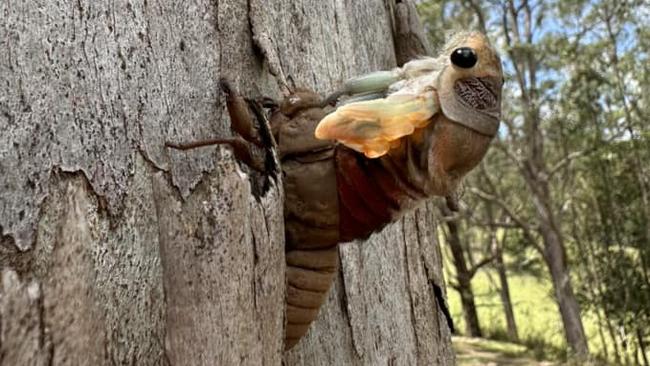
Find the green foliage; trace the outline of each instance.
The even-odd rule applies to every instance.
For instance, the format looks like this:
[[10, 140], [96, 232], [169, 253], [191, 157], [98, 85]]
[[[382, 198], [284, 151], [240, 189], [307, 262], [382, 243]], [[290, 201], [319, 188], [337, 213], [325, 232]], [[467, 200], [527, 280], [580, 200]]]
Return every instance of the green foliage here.
[[465, 1], [456, 1], [440, 0], [438, 1], [424, 1], [420, 2], [418, 9], [421, 18], [427, 20], [424, 24], [432, 45], [436, 49], [442, 47], [449, 35], [459, 31], [469, 29], [474, 30], [485, 31], [484, 19], [477, 15], [477, 9], [482, 12], [481, 5]]

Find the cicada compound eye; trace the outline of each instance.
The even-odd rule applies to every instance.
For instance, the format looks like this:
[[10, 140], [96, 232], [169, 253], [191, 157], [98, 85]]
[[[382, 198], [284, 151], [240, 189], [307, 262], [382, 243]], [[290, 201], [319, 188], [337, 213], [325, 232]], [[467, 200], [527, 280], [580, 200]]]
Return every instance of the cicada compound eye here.
[[456, 66], [467, 69], [473, 67], [477, 63], [478, 59], [476, 53], [473, 48], [467, 47], [462, 47], [455, 49], [452, 53], [450, 57], [451, 62]]

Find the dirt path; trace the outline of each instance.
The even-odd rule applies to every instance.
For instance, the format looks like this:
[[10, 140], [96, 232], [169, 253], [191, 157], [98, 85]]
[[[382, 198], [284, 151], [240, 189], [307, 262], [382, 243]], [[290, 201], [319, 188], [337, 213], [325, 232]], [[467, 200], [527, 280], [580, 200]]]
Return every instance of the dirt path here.
[[457, 355], [457, 365], [462, 366], [499, 366], [503, 365], [522, 366], [534, 365], [545, 366], [555, 366], [556, 364], [546, 361], [537, 361], [529, 356], [525, 347], [517, 344], [481, 339], [461, 337], [453, 337], [453, 345]]

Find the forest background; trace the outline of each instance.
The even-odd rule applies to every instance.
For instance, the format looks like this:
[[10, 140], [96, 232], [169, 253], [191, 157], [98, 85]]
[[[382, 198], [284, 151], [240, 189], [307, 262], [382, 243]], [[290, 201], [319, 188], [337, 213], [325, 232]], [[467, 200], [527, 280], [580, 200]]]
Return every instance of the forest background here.
[[460, 29], [474, 29], [486, 32], [499, 49], [505, 66], [506, 82], [504, 89], [502, 124], [498, 138], [481, 166], [470, 175], [462, 191], [460, 211], [455, 213], [443, 204], [439, 206], [445, 217], [439, 226], [448, 262], [446, 267], [451, 306], [457, 329], [464, 335], [511, 341], [524, 344], [535, 357], [564, 360], [588, 356], [606, 363], [649, 365], [650, 321], [650, 133], [650, 65], [648, 57], [650, 49], [650, 3], [646, 0], [621, 1], [601, 0], [542, 1], [486, 0], [440, 1], [419, 1], [419, 12], [434, 47], [441, 45], [447, 33]]

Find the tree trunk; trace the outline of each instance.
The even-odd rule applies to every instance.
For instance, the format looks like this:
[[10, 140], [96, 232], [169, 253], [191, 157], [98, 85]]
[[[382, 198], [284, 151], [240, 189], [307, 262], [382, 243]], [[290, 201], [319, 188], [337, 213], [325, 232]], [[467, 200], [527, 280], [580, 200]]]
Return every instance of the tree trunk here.
[[556, 205], [551, 194], [545, 149], [546, 137], [542, 128], [542, 117], [540, 106], [541, 95], [538, 82], [539, 63], [535, 62], [533, 54], [515, 52], [516, 47], [528, 47], [533, 46], [534, 22], [529, 21], [537, 17], [542, 20], [543, 14], [535, 11], [533, 6], [526, 2], [520, 7], [510, 0], [503, 3], [503, 21], [502, 25], [509, 50], [521, 95], [523, 124], [524, 159], [518, 161], [520, 170], [529, 189], [535, 207], [538, 229], [544, 244], [544, 257], [549, 269], [565, 332], [566, 342], [579, 359], [586, 359], [589, 355], [588, 345], [582, 322], [579, 305], [571, 287], [569, 268], [566, 259], [564, 243], [561, 233], [561, 229], [556, 220], [554, 210]]
[[540, 226], [539, 230], [544, 242], [544, 256], [550, 272], [557, 302], [564, 327], [566, 339], [568, 344], [579, 357], [586, 357], [589, 353], [587, 342], [582, 322], [580, 308], [571, 285], [571, 281], [567, 264], [564, 246], [560, 233], [552, 219], [552, 213], [548, 210], [544, 210], [545, 204], [535, 203], [540, 211], [539, 218]]
[[622, 364], [623, 356], [619, 347], [619, 341], [616, 334], [614, 327], [611, 321], [607, 316], [607, 313], [605, 313], [605, 322], [611, 342], [614, 348], [614, 359], [617, 364]]
[[[569, 268], [567, 262], [563, 238], [553, 210], [553, 203], [547, 176], [545, 165], [541, 151], [532, 152], [532, 157], [529, 161], [523, 175], [530, 191], [539, 224], [538, 231], [544, 244], [543, 256], [549, 270], [565, 333], [567, 344], [579, 359], [586, 359], [589, 355], [588, 345], [582, 321], [580, 307], [572, 288]], [[541, 139], [541, 131], [536, 127], [533, 140], [537, 140], [539, 146]], [[532, 119], [539, 125], [539, 116], [535, 115]], [[531, 146], [537, 146], [534, 142]]]
[[608, 360], [609, 358], [609, 354], [608, 345], [603, 328], [603, 323], [602, 316], [600, 312], [601, 311], [596, 311], [597, 320], [599, 337], [602, 345], [602, 348], [604, 359]]
[[457, 289], [460, 295], [462, 307], [463, 317], [465, 324], [465, 334], [471, 337], [482, 337], [478, 315], [473, 292], [471, 285], [471, 280], [473, 276], [466, 262], [463, 249], [461, 242], [459, 230], [457, 221], [449, 220], [446, 224], [448, 231], [447, 242], [452, 253], [453, 261], [456, 272]]
[[[104, 0], [46, 3], [29, 0], [0, 2], [0, 212], [0, 363], [5, 365], [130, 364], [147, 365], [282, 364], [285, 282], [282, 178], [276, 173], [260, 176], [235, 162], [228, 148], [205, 148], [188, 152], [165, 150], [164, 141], [186, 141], [228, 135], [229, 122], [218, 87], [219, 77], [229, 77], [244, 96], [279, 98], [289, 87], [308, 87], [324, 94], [350, 76], [395, 66], [403, 51], [393, 42], [408, 33], [414, 7], [410, 1], [376, 0], [343, 3], [284, 0], [272, 1], [252, 0], [177, 2], [170, 0], [118, 2]], [[453, 365], [449, 331], [443, 316], [441, 261], [433, 227], [433, 207], [429, 205], [408, 216], [362, 245], [350, 244], [341, 249], [342, 273], [308, 338], [287, 356], [286, 363], [330, 364], [345, 360], [354, 365], [382, 362]]]
[[646, 366], [650, 366], [650, 362], [647, 355], [646, 346], [644, 340], [644, 335], [641, 329], [640, 328], [636, 328], [636, 337], [640, 354], [643, 361], [643, 365]]
[[[509, 285], [505, 266], [503, 256], [502, 246], [496, 243], [494, 245], [495, 266], [499, 277], [499, 290], [506, 320], [508, 337], [511, 341], [515, 342], [519, 341], [518, 332], [515, 320], [513, 308], [509, 289]], [[494, 240], [498, 240], [495, 237]]]
[[488, 215], [490, 232], [491, 250], [494, 260], [494, 268], [496, 269], [499, 279], [499, 292], [504, 312], [508, 337], [510, 341], [517, 342], [519, 341], [518, 331], [515, 319], [513, 306], [510, 293], [506, 268], [503, 257], [503, 248], [506, 242], [508, 231], [504, 232], [500, 244], [498, 237], [493, 205], [491, 202], [486, 202], [486, 210]]

